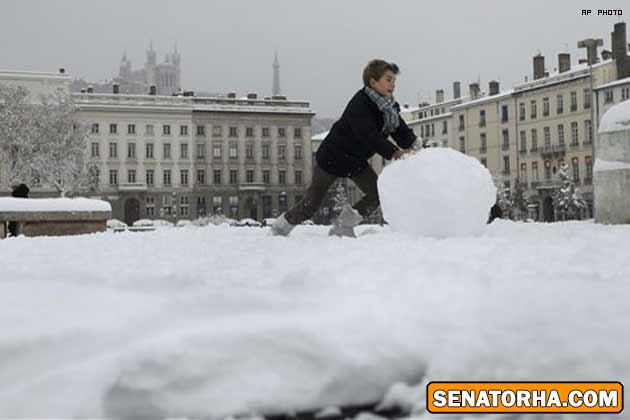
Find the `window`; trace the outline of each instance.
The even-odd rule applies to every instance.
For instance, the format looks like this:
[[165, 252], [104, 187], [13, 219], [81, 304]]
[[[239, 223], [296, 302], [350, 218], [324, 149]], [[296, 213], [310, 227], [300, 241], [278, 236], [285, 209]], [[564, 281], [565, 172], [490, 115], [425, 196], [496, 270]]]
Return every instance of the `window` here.
[[424, 126], [421, 126], [421, 137], [424, 137]]
[[247, 127], [246, 130], [246, 137], [254, 137], [254, 128], [252, 127]]
[[127, 171], [128, 178], [127, 181], [129, 183], [135, 183], [136, 181], [136, 170], [131, 169]]
[[459, 131], [463, 131], [465, 129], [464, 116], [465, 115], [459, 115]]
[[216, 185], [221, 185], [222, 183], [222, 171], [219, 169], [215, 169], [213, 172], [213, 183]]
[[610, 90], [605, 91], [605, 103], [610, 103], [614, 102], [614, 93], [612, 89]]
[[188, 136], [188, 126], [186, 125], [180, 125], [180, 136]]
[[525, 163], [521, 163], [520, 166], [520, 174], [521, 182], [525, 183], [526, 185], [527, 181], [527, 164]]
[[269, 159], [270, 157], [270, 145], [268, 144], [263, 144], [262, 147], [262, 158], [265, 159]]
[[229, 158], [233, 159], [238, 158], [238, 150], [237, 143], [230, 143], [229, 146]]
[[550, 102], [548, 97], [544, 97], [546, 98], [543, 98], [543, 116], [545, 117], [550, 115]]
[[509, 150], [509, 131], [507, 130], [502, 130], [502, 150], [507, 151], [505, 150]]
[[570, 110], [573, 112], [577, 111], [577, 92], [573, 91], [571, 92], [570, 93]]
[[564, 126], [563, 124], [559, 124], [557, 127], [558, 137], [558, 141], [559, 145], [563, 146], [565, 143], [564, 130]]
[[487, 151], [487, 137], [486, 133], [481, 133], [480, 136], [480, 153], [486, 153]]
[[197, 159], [205, 159], [206, 151], [206, 144], [204, 143], [198, 143], [196, 146], [196, 153]]
[[459, 141], [459, 148], [461, 153], [465, 153], [465, 140], [464, 136], [460, 136]]
[[118, 183], [118, 179], [117, 174], [118, 176], [118, 171], [116, 170], [110, 170], [109, 173], [109, 184], [112, 185], [117, 185]]
[[585, 131], [585, 135], [586, 137], [584, 143], [587, 144], [592, 144], [593, 138], [593, 134], [592, 125], [590, 120], [585, 120], [584, 123]]
[[298, 185], [302, 185], [303, 183], [303, 172], [300, 170], [296, 170], [295, 173], [295, 184]]
[[189, 181], [188, 176], [188, 171], [187, 169], [183, 169], [181, 170], [180, 171], [180, 185], [185, 186], [187, 186]]
[[592, 164], [592, 160], [591, 156], [587, 156], [585, 157], [586, 169], [586, 177], [585, 181], [588, 180], [592, 180], [592, 171], [593, 169]]
[[110, 125], [110, 134], [117, 134], [117, 124], [113, 123], [111, 124]]
[[508, 105], [503, 105], [502, 108], [501, 114], [502, 116], [501, 121], [503, 122], [507, 122], [509, 119], [509, 109]]
[[286, 129], [282, 127], [281, 127], [279, 128], [278, 129], [278, 137], [282, 138], [286, 137]]
[[180, 216], [188, 216], [189, 214], [189, 197], [187, 196], [184, 196], [180, 197], [180, 207], [179, 205], [180, 212]]
[[448, 132], [448, 125], [447, 121], [443, 121], [442, 124], [442, 134], [447, 134]]
[[147, 124], [145, 127], [145, 135], [148, 136], [153, 136], [154, 134], [154, 126], [150, 124]]
[[537, 150], [537, 130], [535, 129], [531, 129], [531, 150], [532, 152], [536, 152]]
[[481, 164], [485, 167], [487, 167], [487, 158], [483, 157], [485, 158], [481, 158], [480, 160]]
[[578, 123], [576, 122], [572, 122], [571, 125], [571, 146], [576, 146], [580, 143], [579, 142]]
[[253, 183], [254, 181], [254, 170], [247, 170], [246, 173], [246, 182], [249, 183]]
[[537, 182], [538, 181], [539, 181], [538, 162], [532, 162], [532, 172], [533, 180]]
[[128, 143], [128, 150], [127, 157], [130, 159], [135, 159], [136, 157], [136, 144], [134, 143]]
[[431, 136], [435, 136], [435, 127], [433, 122], [431, 125]]
[[100, 157], [100, 147], [99, 143], [94, 142], [92, 143], [91, 144], [91, 156], [92, 158], [96, 158]]
[[580, 179], [579, 178], [579, 161], [577, 157], [573, 157], [575, 158], [572, 158], [572, 172], [573, 180], [575, 183], [579, 183]]
[[229, 127], [229, 132], [228, 136], [231, 137], [238, 137], [238, 127]]
[[278, 145], [278, 159], [280, 160], [284, 160], [286, 157], [286, 146], [284, 145]]
[[145, 153], [146, 159], [154, 159], [154, 144], [152, 143], [146, 143], [145, 148]]
[[621, 93], [622, 101], [624, 101], [628, 99], [630, 99], [630, 87], [626, 87], [621, 89]]
[[166, 159], [171, 159], [171, 144], [169, 143], [164, 143], [163, 146], [163, 158]]
[[263, 127], [262, 130], [262, 136], [263, 138], [270, 137], [270, 128], [268, 127]]
[[146, 197], [146, 205], [145, 209], [146, 215], [151, 217], [155, 216], [155, 202], [154, 197]]
[[544, 142], [545, 148], [550, 148], [551, 146], [550, 127], [544, 127], [543, 132], [544, 130]]
[[589, 88], [585, 88], [583, 91], [584, 103], [584, 109], [590, 109], [592, 100], [592, 93], [590, 89]]
[[485, 127], [486, 125], [486, 114], [485, 110], [481, 110], [480, 113], [480, 119], [479, 126], [481, 127]]
[[556, 99], [557, 103], [557, 114], [562, 114], [563, 112], [563, 96], [562, 94], [558, 94]]
[[508, 175], [510, 174], [510, 157], [508, 156], [503, 156], [503, 174]]
[[212, 135], [214, 137], [221, 137], [222, 135], [222, 127], [220, 126], [213, 126]]
[[302, 145], [300, 145], [296, 144], [295, 146], [294, 144], [294, 158], [297, 160], [303, 159], [303, 152]]
[[171, 126], [169, 125], [163, 125], [163, 135], [167, 136], [170, 135], [171, 135]]
[[222, 157], [222, 145], [219, 143], [213, 143], [213, 158], [218, 159]]
[[188, 144], [186, 143], [181, 143], [180, 146], [180, 159], [188, 159], [189, 157]]
[[201, 169], [198, 169], [197, 172], [197, 184], [200, 185], [205, 185], [206, 183], [205, 170]]
[[145, 177], [146, 183], [148, 187], [154, 185], [154, 170], [150, 169], [147, 169], [145, 173]]
[[233, 185], [237, 184], [238, 182], [238, 170], [230, 170], [229, 173], [229, 183]]
[[302, 129], [301, 127], [298, 127], [294, 128], [294, 138], [302, 139]]
[[214, 196], [216, 197], [213, 197], [213, 209], [214, 213], [216, 213], [220, 214], [222, 211], [222, 197], [218, 196]]
[[135, 135], [136, 133], [136, 128], [135, 124], [128, 124], [127, 129], [128, 127], [128, 134], [131, 135]]
[[280, 170], [278, 173], [278, 183], [281, 185], [285, 185], [286, 183], [286, 171], [284, 170]]
[[263, 183], [268, 184], [270, 184], [270, 172], [269, 170], [265, 170], [262, 172], [263, 176]]
[[97, 123], [93, 123], [91, 126], [91, 133], [94, 134], [99, 134], [99, 124]]
[[525, 108], [525, 103], [519, 103], [519, 119], [520, 121], [524, 121], [526, 117], [525, 116], [526, 111]]
[[163, 185], [166, 186], [170, 186], [171, 184], [171, 170], [167, 170], [169, 169], [163, 171]]
[[546, 180], [550, 180], [551, 178], [551, 165], [550, 161], [545, 161], [544, 164], [545, 181]]
[[526, 152], [527, 149], [526, 144], [526, 131], [522, 130], [521, 132], [520, 130], [520, 152]]
[[117, 143], [112, 142], [110, 143], [109, 144], [109, 157], [112, 158], [117, 158]]
[[205, 138], [205, 125], [197, 125], [197, 136], [204, 136]]
[[537, 103], [535, 100], [531, 100], [530, 103], [531, 119], [536, 119], [537, 117]]
[[254, 157], [254, 145], [250, 143], [251, 144], [246, 144], [246, 159], [253, 159]]

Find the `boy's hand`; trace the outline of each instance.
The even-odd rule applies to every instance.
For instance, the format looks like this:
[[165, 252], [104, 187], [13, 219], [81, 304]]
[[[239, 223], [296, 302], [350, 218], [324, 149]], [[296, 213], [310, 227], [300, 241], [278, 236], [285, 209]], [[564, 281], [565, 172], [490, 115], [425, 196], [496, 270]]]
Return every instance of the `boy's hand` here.
[[392, 156], [392, 160], [397, 160], [401, 158], [406, 154], [413, 153], [415, 153], [416, 152], [412, 149], [397, 149]]

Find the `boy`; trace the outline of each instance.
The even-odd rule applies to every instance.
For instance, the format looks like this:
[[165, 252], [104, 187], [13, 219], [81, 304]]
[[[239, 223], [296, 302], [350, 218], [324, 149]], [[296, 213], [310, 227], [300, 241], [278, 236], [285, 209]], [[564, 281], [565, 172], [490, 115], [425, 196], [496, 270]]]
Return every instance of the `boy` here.
[[[367, 161], [376, 153], [389, 160], [398, 159], [413, 145], [417, 137], [400, 116], [400, 108], [393, 98], [396, 76], [399, 72], [398, 65], [375, 58], [368, 63], [363, 72], [364, 87], [355, 94], [348, 104], [340, 119], [336, 121], [317, 151], [312, 181], [306, 192], [304, 199], [278, 218], [271, 226], [272, 235], [288, 235], [295, 226], [312, 217], [320, 206], [329, 188], [338, 177], [349, 177], [366, 195], [353, 206], [354, 211], [348, 209], [339, 217], [344, 219], [336, 222], [331, 230], [330, 234], [336, 234], [335, 229], [341, 226], [347, 232], [379, 208], [379, 201], [376, 174]], [[400, 148], [387, 140], [390, 134]]]

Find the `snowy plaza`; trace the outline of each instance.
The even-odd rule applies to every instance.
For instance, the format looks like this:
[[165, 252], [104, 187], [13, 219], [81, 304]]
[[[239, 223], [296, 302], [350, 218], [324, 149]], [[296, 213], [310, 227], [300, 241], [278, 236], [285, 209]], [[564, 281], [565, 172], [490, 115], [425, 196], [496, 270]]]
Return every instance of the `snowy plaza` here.
[[215, 226], [167, 228], [141, 233], [106, 233], [69, 237], [16, 238], [0, 242], [3, 267], [0, 282], [1, 333], [0, 338], [0, 417], [88, 417], [148, 415], [152, 417], [216, 418], [237, 413], [288, 411], [371, 401], [384, 395], [396, 382], [406, 382], [412, 387], [394, 386], [393, 401], [413, 408], [420, 418], [430, 417], [424, 409], [426, 381], [457, 380], [618, 380], [627, 383], [630, 378], [630, 340], [626, 337], [630, 315], [630, 226], [603, 226], [590, 221], [543, 224], [497, 220], [478, 236], [442, 239], [418, 238], [392, 232], [388, 226], [364, 225], [357, 228], [357, 239], [327, 237], [327, 226], [298, 226], [289, 238], [270, 236], [269, 228]]

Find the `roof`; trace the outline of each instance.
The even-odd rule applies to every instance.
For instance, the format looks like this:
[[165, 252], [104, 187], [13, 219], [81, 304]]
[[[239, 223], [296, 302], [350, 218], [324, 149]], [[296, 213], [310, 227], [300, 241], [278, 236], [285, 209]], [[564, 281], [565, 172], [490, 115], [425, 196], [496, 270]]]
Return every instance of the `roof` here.
[[599, 90], [613, 87], [626, 84], [630, 84], [630, 76], [626, 78], [621, 79], [602, 85], [600, 85], [596, 87], [594, 87], [594, 90]]
[[[570, 70], [561, 73], [558, 71], [552, 72], [549, 76], [515, 85], [514, 88], [515, 93], [536, 89], [553, 85], [590, 76], [589, 65], [584, 63], [573, 66]], [[593, 69], [612, 64], [613, 60], [609, 59], [592, 65]]]
[[504, 91], [494, 95], [487, 95], [480, 98], [459, 104], [454, 106], [450, 108], [452, 111], [482, 104], [485, 103], [491, 102], [511, 96], [514, 92], [514, 89], [509, 89], [511, 90]]

